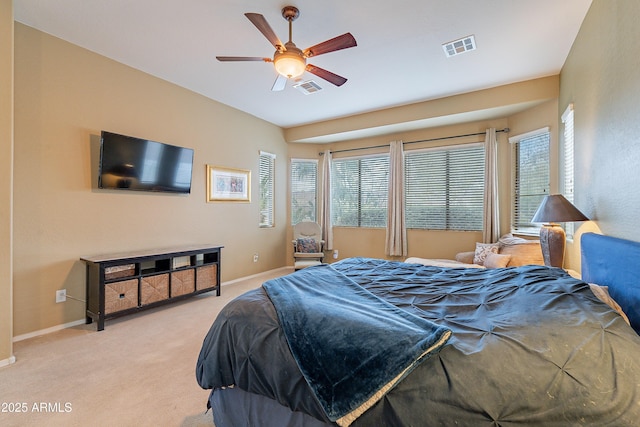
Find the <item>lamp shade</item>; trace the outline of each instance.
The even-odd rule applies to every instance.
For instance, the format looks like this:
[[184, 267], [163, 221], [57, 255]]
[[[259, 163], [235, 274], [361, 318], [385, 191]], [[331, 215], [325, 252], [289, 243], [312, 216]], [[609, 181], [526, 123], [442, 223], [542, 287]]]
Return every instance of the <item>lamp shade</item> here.
[[589, 219], [572, 204], [561, 194], [545, 196], [533, 217], [531, 222], [536, 223], [555, 223], [581, 221], [588, 221]]
[[303, 74], [306, 68], [306, 61], [301, 51], [292, 44], [288, 43], [287, 50], [283, 52], [276, 52], [274, 59], [274, 65], [277, 72], [283, 76], [289, 78], [294, 78]]

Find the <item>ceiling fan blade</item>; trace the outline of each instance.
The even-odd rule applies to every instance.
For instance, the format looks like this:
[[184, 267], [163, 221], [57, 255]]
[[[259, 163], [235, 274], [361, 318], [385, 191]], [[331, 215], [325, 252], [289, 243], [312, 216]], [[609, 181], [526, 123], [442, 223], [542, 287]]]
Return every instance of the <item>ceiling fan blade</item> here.
[[357, 46], [356, 40], [351, 33], [345, 33], [345, 34], [338, 36], [334, 38], [315, 45], [304, 50], [303, 54], [307, 57], [317, 56], [323, 54], [339, 50], [352, 47]]
[[279, 74], [278, 75], [273, 85], [271, 90], [274, 91], [281, 91], [285, 89], [287, 81], [288, 81], [287, 77], [286, 77]]
[[269, 41], [276, 49], [280, 51], [284, 50], [284, 44], [280, 40], [266, 20], [263, 15], [255, 13], [245, 13], [245, 15], [256, 27]]
[[343, 77], [321, 68], [313, 65], [309, 63], [306, 67], [306, 71], [307, 71], [333, 84], [337, 86], [343, 85], [347, 80], [347, 79]]
[[258, 61], [271, 62], [272, 60], [271, 58], [257, 57], [250, 57], [230, 56], [216, 56], [217, 60], [222, 62], [235, 61]]

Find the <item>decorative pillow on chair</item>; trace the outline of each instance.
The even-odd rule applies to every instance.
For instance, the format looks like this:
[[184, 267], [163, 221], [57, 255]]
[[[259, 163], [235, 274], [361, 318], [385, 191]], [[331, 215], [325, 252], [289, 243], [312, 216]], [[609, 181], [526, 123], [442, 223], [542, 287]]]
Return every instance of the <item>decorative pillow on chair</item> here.
[[512, 255], [503, 255], [495, 253], [488, 253], [486, 257], [484, 262], [484, 266], [488, 268], [502, 268], [507, 267]]
[[484, 265], [485, 259], [489, 253], [498, 253], [499, 246], [497, 244], [483, 243], [476, 243], [476, 248], [475, 250], [473, 264]]
[[506, 234], [500, 238], [498, 243], [500, 247], [499, 252], [501, 254], [508, 254], [512, 256], [508, 267], [514, 267], [524, 265], [533, 264], [544, 265], [543, 257], [539, 240], [532, 240], [516, 237], [510, 234]]
[[296, 251], [302, 253], [314, 253], [318, 252], [318, 246], [316, 240], [313, 238], [297, 238]]

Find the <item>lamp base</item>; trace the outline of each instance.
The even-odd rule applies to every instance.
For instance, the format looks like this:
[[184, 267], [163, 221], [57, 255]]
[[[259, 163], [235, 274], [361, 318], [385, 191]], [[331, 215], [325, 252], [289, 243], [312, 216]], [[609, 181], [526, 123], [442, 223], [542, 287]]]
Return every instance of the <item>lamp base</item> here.
[[540, 230], [540, 240], [543, 258], [545, 266], [558, 267], [562, 268], [564, 259], [565, 244], [566, 238], [565, 232], [558, 224], [544, 224]]

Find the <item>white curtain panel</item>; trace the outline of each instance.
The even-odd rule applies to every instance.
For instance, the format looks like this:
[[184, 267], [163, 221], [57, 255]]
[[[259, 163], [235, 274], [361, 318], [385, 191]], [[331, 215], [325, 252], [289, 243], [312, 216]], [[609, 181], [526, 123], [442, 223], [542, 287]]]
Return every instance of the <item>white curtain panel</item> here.
[[486, 130], [485, 143], [485, 182], [484, 205], [484, 216], [483, 239], [484, 243], [492, 243], [497, 242], [500, 236], [500, 230], [498, 194], [497, 159], [497, 141], [495, 128], [490, 128]]
[[322, 231], [322, 238], [325, 242], [325, 250], [333, 250], [333, 234], [331, 216], [331, 169], [332, 155], [330, 151], [325, 151], [323, 160], [322, 169], [321, 203], [320, 212], [320, 224]]
[[390, 144], [390, 156], [388, 188], [388, 225], [386, 231], [385, 253], [391, 256], [406, 256], [408, 252], [405, 222], [404, 199], [404, 154], [402, 141], [392, 141]]

